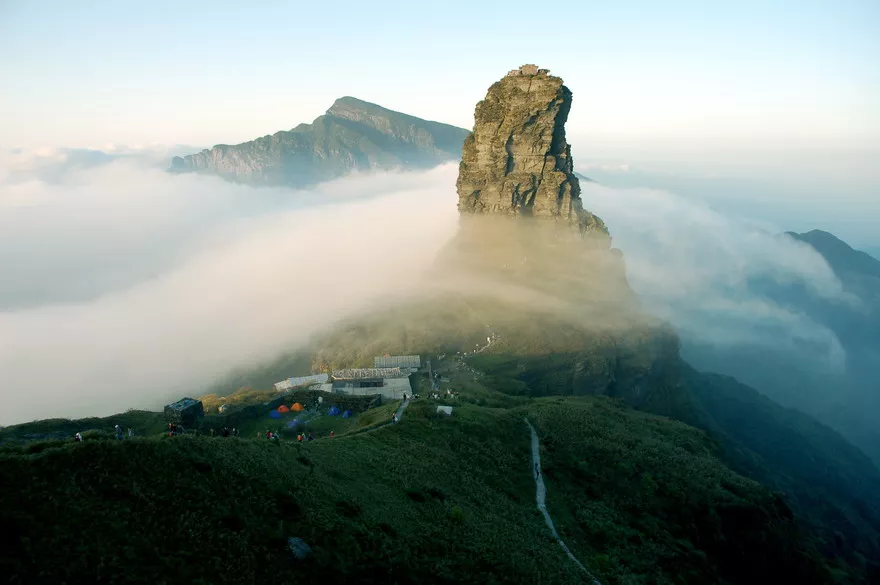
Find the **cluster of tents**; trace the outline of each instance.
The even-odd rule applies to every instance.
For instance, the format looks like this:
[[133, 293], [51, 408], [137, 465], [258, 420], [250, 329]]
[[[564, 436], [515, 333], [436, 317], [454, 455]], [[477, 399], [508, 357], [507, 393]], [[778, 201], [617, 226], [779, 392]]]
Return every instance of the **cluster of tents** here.
[[[275, 409], [271, 410], [268, 414], [269, 418], [276, 419], [280, 419], [285, 414], [292, 412], [301, 412], [305, 409], [302, 404], [298, 402], [290, 406], [282, 405]], [[350, 410], [345, 410], [343, 413], [337, 406], [333, 406], [328, 409], [327, 415], [332, 416], [337, 416], [341, 415], [344, 418], [350, 418], [354, 413]], [[291, 428], [300, 422], [300, 418], [296, 418], [288, 423], [287, 427]]]

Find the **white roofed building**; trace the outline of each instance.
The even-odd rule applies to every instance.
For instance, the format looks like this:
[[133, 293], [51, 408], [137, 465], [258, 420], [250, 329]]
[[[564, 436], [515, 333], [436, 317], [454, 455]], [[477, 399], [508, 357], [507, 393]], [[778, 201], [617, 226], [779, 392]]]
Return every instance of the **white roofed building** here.
[[387, 356], [378, 356], [374, 357], [374, 367], [379, 368], [386, 368], [393, 367], [413, 369], [419, 369], [421, 366], [421, 360], [419, 355], [405, 355]]

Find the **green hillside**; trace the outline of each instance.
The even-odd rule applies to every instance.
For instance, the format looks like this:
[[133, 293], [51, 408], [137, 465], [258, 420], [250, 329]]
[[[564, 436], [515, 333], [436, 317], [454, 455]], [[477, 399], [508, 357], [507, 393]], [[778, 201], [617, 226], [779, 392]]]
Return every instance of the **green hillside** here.
[[[834, 431], [800, 412], [782, 407], [754, 390], [728, 377], [697, 372], [685, 364], [679, 364], [681, 384], [655, 387], [648, 399], [628, 394], [620, 397], [640, 409], [672, 417], [708, 431], [718, 440], [719, 456], [731, 468], [782, 493], [798, 515], [816, 531], [823, 551], [846, 571], [853, 569], [863, 575], [880, 561], [880, 509], [875, 499], [880, 487], [880, 474], [869, 459]], [[571, 374], [580, 358], [574, 354], [536, 356], [498, 355], [487, 354], [472, 357], [469, 363], [485, 373], [487, 382], [516, 395], [546, 396], [555, 394], [574, 395], [594, 393], [590, 389], [573, 385]]]
[[[554, 542], [536, 509], [526, 416], [535, 424], [542, 442], [549, 511], [572, 550], [603, 583], [827, 583], [833, 580], [810, 538], [801, 531], [784, 501], [759, 485], [726, 469], [717, 458], [715, 443], [702, 432], [670, 420], [638, 412], [605, 397], [510, 399], [481, 385], [465, 372], [449, 371], [463, 396], [452, 417], [436, 415], [433, 401], [421, 398], [408, 407], [403, 422], [303, 444], [239, 438], [149, 436], [118, 442], [97, 436], [85, 442], [52, 441], [0, 448], [0, 523], [12, 533], [11, 544], [0, 551], [0, 571], [9, 583], [111, 582], [129, 583], [585, 583], [585, 577]], [[304, 538], [314, 552], [308, 560], [295, 560], [287, 546], [288, 537]]]

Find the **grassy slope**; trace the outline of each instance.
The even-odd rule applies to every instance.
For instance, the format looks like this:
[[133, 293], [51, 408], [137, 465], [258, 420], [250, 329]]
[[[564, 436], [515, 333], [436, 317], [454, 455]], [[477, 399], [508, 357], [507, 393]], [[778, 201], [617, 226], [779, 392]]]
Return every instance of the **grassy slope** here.
[[[823, 551], [841, 565], [841, 570], [859, 577], [877, 570], [880, 559], [880, 515], [872, 496], [880, 487], [880, 475], [867, 458], [833, 431], [799, 412], [783, 408], [752, 389], [729, 378], [700, 373], [683, 366], [684, 386], [657, 394], [653, 401], [639, 405], [641, 409], [660, 413], [710, 431], [720, 441], [722, 459], [735, 470], [785, 493], [794, 507], [820, 534]], [[500, 389], [518, 395], [576, 394], [580, 391], [569, 382], [575, 358], [562, 355], [523, 357], [487, 354], [473, 357], [469, 361]]]
[[[753, 583], [750, 574], [772, 575], [773, 565], [790, 575], [806, 574], [800, 582], [823, 582], [824, 573], [781, 505], [765, 489], [728, 471], [714, 458], [712, 442], [701, 432], [672, 421], [638, 413], [605, 398], [519, 399], [508, 400], [459, 372], [453, 378], [463, 391], [462, 403], [452, 418], [438, 418], [430, 401], [415, 402], [408, 410], [404, 423], [305, 444], [199, 437], [147, 438], [121, 442], [95, 439], [81, 445], [57, 442], [0, 450], [0, 524], [10, 527], [15, 545], [0, 552], [0, 574], [11, 575], [10, 583], [105, 582], [321, 582], [474, 583], [580, 583], [582, 578], [552, 540], [535, 508], [525, 415], [533, 419], [545, 444], [550, 508], [574, 551], [608, 583]], [[285, 545], [287, 536], [302, 536], [316, 551], [311, 562], [295, 563]], [[725, 550], [739, 551], [741, 545], [721, 547], [720, 542], [745, 542], [758, 535], [764, 554], [750, 549], [735, 567]], [[748, 515], [748, 523], [725, 522], [731, 515]], [[786, 556], [793, 546], [805, 550], [801, 559]]]

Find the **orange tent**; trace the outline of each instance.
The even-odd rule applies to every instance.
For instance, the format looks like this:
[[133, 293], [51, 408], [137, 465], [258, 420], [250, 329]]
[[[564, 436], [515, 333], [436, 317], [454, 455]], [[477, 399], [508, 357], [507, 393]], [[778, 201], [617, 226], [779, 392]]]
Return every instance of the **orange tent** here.
[[302, 411], [304, 408], [301, 403], [296, 402], [298, 403], [293, 404], [290, 410], [292, 410], [298, 412]]
[[280, 413], [285, 413], [290, 412], [290, 410], [286, 405], [282, 405], [278, 407], [277, 410]]

